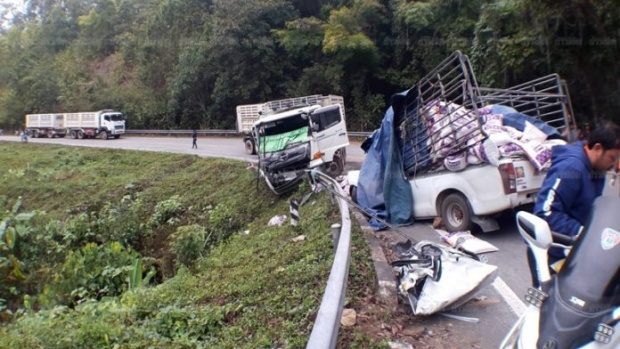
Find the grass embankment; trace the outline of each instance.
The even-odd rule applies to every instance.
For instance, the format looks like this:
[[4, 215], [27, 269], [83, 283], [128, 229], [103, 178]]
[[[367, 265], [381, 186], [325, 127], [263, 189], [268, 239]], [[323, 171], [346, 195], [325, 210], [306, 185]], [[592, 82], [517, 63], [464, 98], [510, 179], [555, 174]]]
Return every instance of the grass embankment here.
[[[0, 142], [0, 208], [5, 226], [0, 226], [0, 275], [3, 281], [0, 287], [0, 348], [304, 348], [309, 336], [333, 260], [329, 225], [339, 221], [339, 215], [326, 192], [316, 194], [300, 209], [301, 225], [294, 230], [287, 222], [280, 227], [267, 227], [270, 217], [288, 213], [288, 201], [291, 196], [298, 198], [309, 191], [307, 183], [290, 196], [278, 197], [270, 193], [262, 182], [256, 187], [255, 173], [239, 162], [170, 154]], [[374, 276], [367, 248], [357, 229], [354, 234], [347, 301], [351, 307], [357, 305], [372, 292]], [[380, 348], [379, 343], [368, 339], [354, 328], [340, 330], [339, 348]], [[293, 243], [293, 237], [304, 234], [305, 240]]]

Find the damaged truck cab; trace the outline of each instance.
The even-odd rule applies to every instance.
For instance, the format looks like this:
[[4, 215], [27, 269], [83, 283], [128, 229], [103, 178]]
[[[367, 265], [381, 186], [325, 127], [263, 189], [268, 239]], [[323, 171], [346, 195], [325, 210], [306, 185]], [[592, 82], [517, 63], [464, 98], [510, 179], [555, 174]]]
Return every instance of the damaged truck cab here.
[[284, 193], [292, 189], [303, 179], [305, 171], [310, 168], [322, 167], [326, 173], [332, 176], [338, 176], [343, 172], [346, 161], [346, 148], [349, 144], [347, 129], [341, 106], [335, 104], [326, 106], [314, 105], [310, 106], [296, 107], [263, 117], [254, 123], [252, 127], [252, 134], [257, 144], [257, 151], [259, 159], [258, 169], [260, 174], [266, 181], [271, 190], [278, 194]]

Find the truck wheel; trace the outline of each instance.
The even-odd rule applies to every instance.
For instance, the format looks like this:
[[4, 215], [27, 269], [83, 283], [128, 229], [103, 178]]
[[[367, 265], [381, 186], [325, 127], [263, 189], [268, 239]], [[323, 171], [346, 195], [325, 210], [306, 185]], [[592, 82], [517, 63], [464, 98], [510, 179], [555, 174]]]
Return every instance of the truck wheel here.
[[338, 155], [334, 155], [333, 161], [326, 164], [326, 166], [325, 170], [328, 175], [333, 178], [337, 177], [337, 176], [341, 175], [344, 170], [344, 164], [342, 158]]
[[39, 133], [38, 130], [34, 130], [31, 135], [31, 138], [37, 138], [39, 137]]
[[82, 130], [78, 130], [80, 131], [77, 131], [77, 138], [80, 139], [84, 139], [85, 137], [84, 132]]
[[106, 140], [108, 139], [108, 135], [107, 131], [103, 130], [105, 131], [101, 131], [100, 135], [101, 139]]
[[50, 138], [54, 138], [54, 135], [52, 131], [48, 131], [47, 133], [47, 137]]
[[75, 139], [77, 138], [77, 134], [75, 130], [71, 130], [73, 131], [70, 131], [70, 137], [71, 139]]
[[255, 155], [256, 153], [255, 146], [254, 148], [254, 144], [251, 140], [247, 139], [249, 140], [245, 140], [245, 150], [247, 154], [251, 155]]
[[442, 221], [449, 232], [470, 230], [471, 225], [471, 220], [472, 214], [470, 206], [466, 198], [461, 193], [452, 193], [444, 198], [441, 203], [441, 215]]

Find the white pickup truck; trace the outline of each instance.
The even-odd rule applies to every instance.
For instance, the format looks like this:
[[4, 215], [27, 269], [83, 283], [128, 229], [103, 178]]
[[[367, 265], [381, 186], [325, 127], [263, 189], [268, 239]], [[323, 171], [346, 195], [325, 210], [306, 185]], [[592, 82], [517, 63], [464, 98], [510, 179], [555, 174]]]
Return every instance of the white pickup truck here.
[[[565, 85], [556, 74], [506, 89], [479, 88], [467, 57], [458, 52], [447, 59], [412, 88], [404, 93], [399, 104], [392, 100], [393, 124], [392, 137], [397, 139], [395, 149], [382, 151], [391, 154], [396, 148], [400, 154], [400, 173], [385, 172], [386, 165], [378, 164], [376, 155], [366, 159], [360, 171], [348, 172], [351, 198], [367, 209], [380, 212], [389, 222], [392, 215], [403, 215], [402, 211], [395, 214], [381, 211], [411, 209], [410, 218], [414, 220], [429, 219], [439, 216], [448, 231], [469, 230], [474, 222], [485, 232], [500, 229], [493, 216], [503, 211], [534, 202], [546, 174], [546, 169], [523, 152], [507, 155], [503, 152], [490, 161], [476, 161], [473, 150], [483, 148], [488, 150], [490, 129], [482, 115], [484, 106], [499, 105], [499, 109], [511, 110], [513, 114], [526, 115], [540, 127], [557, 137], [571, 122], [572, 109]], [[439, 100], [456, 105], [458, 110], [446, 112], [443, 119], [433, 124], [429, 117], [429, 106]], [[389, 186], [384, 184], [390, 180], [408, 182], [412, 194], [387, 193]], [[374, 137], [390, 137], [375, 131]], [[366, 176], [370, 170], [383, 173]], [[380, 147], [381, 139], [369, 146]], [[549, 150], [542, 160], [548, 162]]]

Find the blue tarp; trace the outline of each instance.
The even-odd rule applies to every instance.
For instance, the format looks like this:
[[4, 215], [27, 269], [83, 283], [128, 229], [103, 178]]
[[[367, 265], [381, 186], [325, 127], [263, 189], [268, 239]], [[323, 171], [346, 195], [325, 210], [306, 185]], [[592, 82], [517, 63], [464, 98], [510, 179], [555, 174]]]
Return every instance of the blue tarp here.
[[[360, 170], [357, 192], [357, 199], [359, 204], [372, 212], [377, 216], [396, 226], [408, 225], [413, 223], [413, 199], [410, 184], [404, 175], [401, 142], [396, 127], [394, 110], [398, 110], [396, 115], [402, 115], [402, 107], [409, 91], [392, 97], [392, 106], [386, 112], [380, 128], [373, 133], [372, 141]], [[385, 225], [372, 217], [370, 224], [374, 230], [384, 229]]]

